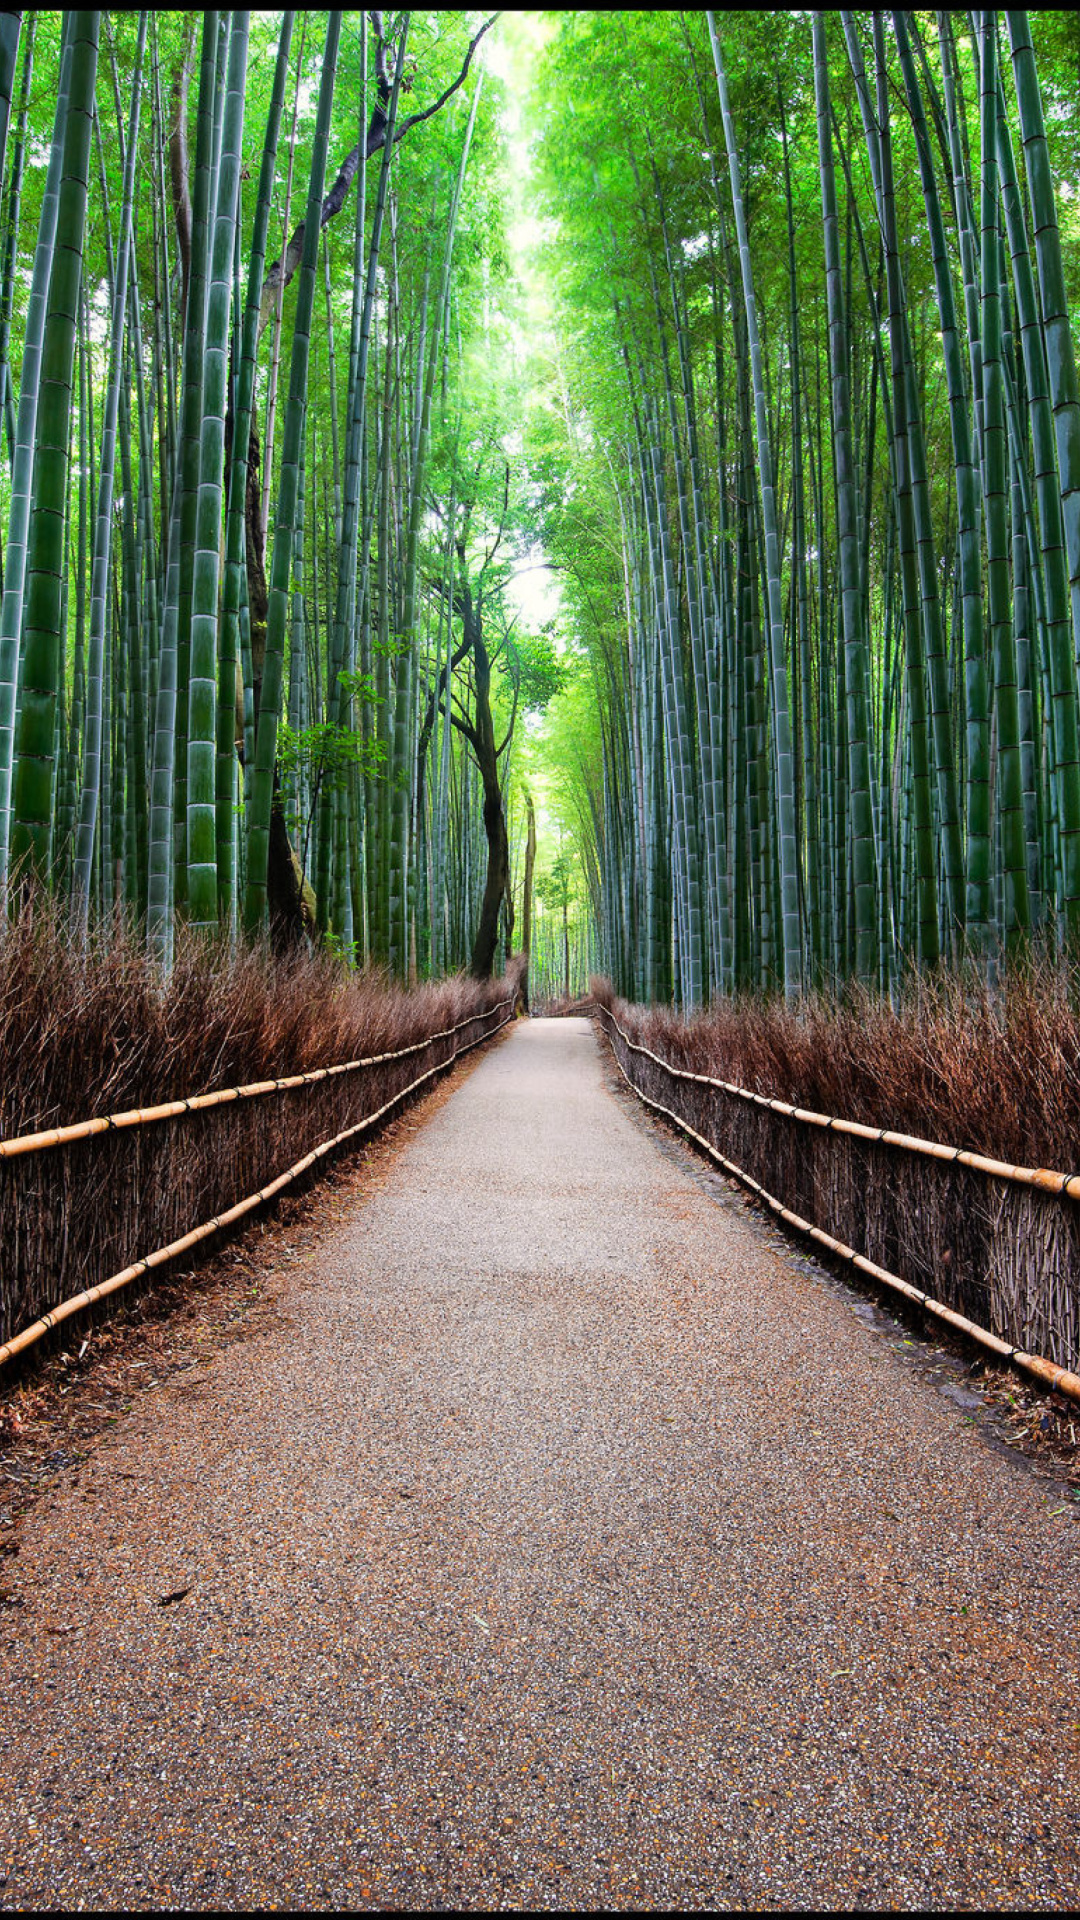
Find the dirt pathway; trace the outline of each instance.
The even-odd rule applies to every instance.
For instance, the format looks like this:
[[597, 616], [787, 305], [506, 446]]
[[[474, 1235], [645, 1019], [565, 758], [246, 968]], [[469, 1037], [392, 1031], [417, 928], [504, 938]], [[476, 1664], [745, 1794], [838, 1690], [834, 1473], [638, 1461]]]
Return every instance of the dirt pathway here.
[[536, 1022], [517, 1028], [415, 1135], [388, 1179], [284, 1293], [282, 1322], [143, 1397], [68, 1485], [30, 1515], [0, 1613], [0, 1905], [118, 1907], [1075, 1906], [1080, 1898], [1080, 1703], [1076, 1657], [1080, 1525], [1021, 1462], [994, 1452], [887, 1342], [768, 1243], [733, 1198], [718, 1206], [611, 1089], [585, 1021]]

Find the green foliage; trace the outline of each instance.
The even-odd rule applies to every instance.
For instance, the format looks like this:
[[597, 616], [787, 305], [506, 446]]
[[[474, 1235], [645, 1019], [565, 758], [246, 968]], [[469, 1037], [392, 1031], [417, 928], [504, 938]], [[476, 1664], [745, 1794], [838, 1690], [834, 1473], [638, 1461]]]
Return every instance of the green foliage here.
[[537, 896], [552, 911], [565, 912], [577, 896], [575, 865], [568, 851], [561, 851], [554, 859], [549, 869], [536, 875], [535, 888]]
[[534, 634], [518, 636], [508, 641], [505, 654], [499, 668], [511, 681], [523, 712], [535, 714], [542, 713], [567, 685], [568, 668], [556, 648], [554, 637], [549, 629]]
[[318, 791], [328, 785], [332, 791], [341, 792], [345, 790], [350, 768], [357, 768], [364, 774], [374, 777], [385, 771], [387, 756], [385, 741], [365, 740], [359, 732], [333, 723], [323, 722], [301, 729], [294, 729], [283, 719], [279, 735], [279, 764], [282, 774], [288, 779], [302, 779], [311, 790]]
[[[429, 968], [468, 957], [487, 855], [474, 747], [479, 655], [465, 645], [463, 588], [481, 608], [502, 792], [512, 829], [512, 889], [521, 890], [524, 784], [538, 799], [538, 901], [560, 861], [570, 861], [581, 928], [632, 991], [682, 995], [773, 979], [780, 961], [777, 844], [780, 726], [765, 697], [787, 675], [793, 725], [799, 931], [817, 978], [902, 965], [915, 943], [912, 715], [923, 667], [911, 665], [936, 592], [942, 646], [924, 648], [933, 745], [930, 864], [943, 837], [943, 759], [954, 751], [959, 782], [986, 759], [986, 887], [996, 915], [1023, 865], [1047, 927], [1074, 910], [1075, 779], [1067, 770], [1078, 640], [1053, 559], [1062, 492], [1052, 437], [1034, 460], [1046, 299], [1026, 324], [1008, 249], [974, 230], [974, 301], [964, 306], [965, 200], [946, 165], [945, 69], [932, 17], [905, 15], [943, 217], [936, 262], [893, 20], [882, 15], [883, 95], [888, 98], [911, 400], [925, 461], [915, 571], [898, 556], [900, 437], [881, 217], [851, 54], [874, 76], [871, 16], [821, 16], [838, 212], [831, 361], [811, 38], [806, 16], [763, 12], [719, 18], [761, 345], [760, 394], [753, 395], [728, 163], [705, 16], [654, 12], [505, 15], [493, 32], [454, 229], [446, 312], [435, 312], [479, 65], [432, 117], [412, 125], [456, 80], [480, 14], [342, 15], [333, 99], [325, 108], [328, 190], [373, 120], [378, 19], [389, 71], [407, 22], [409, 45], [373, 301], [363, 416], [354, 432], [348, 406], [382, 155], [356, 170], [324, 235], [296, 342], [300, 274], [286, 286], [279, 352], [286, 370], [310, 330], [305, 396], [268, 455], [266, 407], [275, 328], [259, 337], [253, 443], [281, 547], [268, 678], [259, 564], [241, 573], [242, 501], [235, 492], [227, 575], [240, 671], [222, 650], [211, 581], [198, 606], [196, 679], [217, 704], [218, 903], [226, 921], [239, 886], [221, 832], [251, 826], [258, 701], [283, 702], [277, 768], [264, 740], [257, 805], [281, 783], [319, 896], [318, 925], [341, 949]], [[85, 856], [96, 907], [132, 890], [136, 818], [154, 765], [160, 914], [185, 897], [190, 847], [167, 838], [174, 813], [186, 819], [191, 627], [183, 578], [168, 579], [184, 329], [179, 239], [165, 161], [185, 59], [190, 172], [200, 107], [196, 21], [166, 12], [149, 20], [120, 419], [126, 462], [107, 583], [100, 826]], [[67, 560], [29, 704], [42, 692], [39, 864], [61, 876], [56, 823], [89, 792], [86, 661], [75, 671], [75, 627], [90, 568], [78, 492], [101, 472], [108, 325], [122, 192], [120, 120], [131, 106], [138, 17], [104, 15], [92, 179], [81, 249], [86, 396], [73, 404], [66, 457]], [[994, 403], [997, 636], [1009, 602], [1016, 644], [1016, 731], [1007, 645], [980, 716], [977, 662], [965, 656], [952, 405], [975, 407], [980, 301], [999, 302], [1005, 435]], [[1067, 316], [1076, 312], [1080, 253], [1077, 20], [1043, 12], [1031, 22], [1049, 162], [1034, 222], [1004, 20], [1001, 119], [1019, 160], [1018, 214], [1004, 237], [1044, 268], [1055, 197]], [[269, 198], [271, 267], [308, 206], [326, 17], [297, 17]], [[279, 31], [277, 15], [251, 15], [235, 247], [219, 247], [214, 341], [237, 331], [229, 257], [235, 251], [243, 301]], [[7, 297], [24, 312], [59, 83], [60, 15], [38, 15], [25, 173]], [[952, 14], [963, 189], [986, 177], [974, 18]], [[830, 424], [837, 356], [844, 361], [851, 445], [840, 460]], [[776, 470], [776, 552], [769, 556], [758, 452], [768, 440]], [[964, 526], [969, 587], [987, 553], [982, 491]], [[988, 755], [1008, 735], [1011, 853], [1002, 863], [1001, 780]], [[952, 278], [961, 339], [949, 365], [942, 338], [941, 271]], [[174, 765], [136, 723], [151, 700]], [[12, 393], [19, 394], [28, 329], [10, 339]], [[13, 478], [0, 456], [0, 534], [7, 532]], [[205, 556], [228, 509], [206, 500]], [[212, 902], [207, 754], [204, 894]], [[967, 859], [976, 840], [974, 805], [959, 826]], [[868, 905], [869, 832], [882, 886]], [[706, 930], [687, 939], [697, 891]], [[224, 100], [201, 103], [220, 135]]]
[[[545, 218], [534, 257], [550, 288], [546, 343], [538, 350], [526, 434], [543, 545], [561, 572], [567, 621], [586, 651], [600, 717], [589, 752], [573, 725], [543, 741], [604, 902], [613, 966], [643, 968], [627, 990], [653, 991], [680, 958], [678, 839], [702, 827], [722, 851], [708, 858], [712, 987], [774, 975], [776, 964], [777, 719], [758, 709], [768, 577], [745, 351], [745, 323], [727, 161], [703, 15], [559, 15], [539, 63], [532, 122]], [[913, 702], [925, 675], [931, 750], [930, 849], [956, 846], [949, 757], [958, 741], [961, 776], [981, 752], [959, 587], [956, 473], [931, 233], [890, 24], [882, 44], [903, 286], [898, 289], [925, 482], [916, 481], [917, 566], [901, 579], [896, 536], [897, 421], [877, 204], [852, 61], [861, 58], [876, 86], [870, 20], [853, 15], [850, 50], [836, 16], [822, 16], [837, 186], [847, 413], [853, 437], [844, 482], [856, 490], [857, 557], [848, 549], [843, 632], [868, 636], [842, 653], [831, 382], [810, 35], [804, 16], [759, 14], [719, 18], [762, 347], [764, 410], [776, 473], [783, 653], [797, 734], [795, 801], [802, 937], [820, 974], [843, 977], [855, 963], [852, 819], [859, 818], [859, 964], [886, 979], [916, 945], [909, 747]], [[1048, 473], [1020, 392], [1008, 432], [1027, 464], [1012, 496], [1017, 634], [1039, 628], [1039, 642], [1020, 660], [1028, 884], [1071, 916], [1074, 821], [1068, 745], [1075, 689], [1033, 600], [1053, 598], [1023, 561], [1060, 523], [1056, 501], [1031, 506], [1035, 472]], [[1077, 34], [1072, 16], [1032, 17], [1054, 175], [1065, 183], [1057, 223], [1075, 313], [1080, 226], [1073, 194], [1080, 144], [1075, 85]], [[937, 35], [927, 16], [907, 15], [946, 224], [947, 267], [961, 301], [961, 256]], [[976, 200], [983, 110], [969, 18], [953, 16], [964, 192]], [[1023, 886], [1001, 880], [1005, 782], [998, 778], [993, 821], [997, 922], [1006, 926]], [[957, 891], [942, 889], [941, 929], [919, 928], [926, 952], [948, 937]], [[998, 667], [996, 739], [1008, 737], [1009, 668]], [[1019, 121], [1011, 71], [999, 109], [1015, 145]], [[1016, 780], [1010, 781], [1008, 873], [1016, 874]], [[673, 635], [661, 707], [657, 690], [666, 619]], [[866, 880], [876, 859], [882, 868], [872, 924]], [[671, 720], [683, 686], [690, 706], [688, 731]], [[921, 645], [904, 689], [905, 653]], [[747, 482], [758, 496], [747, 531]], [[979, 364], [976, 339], [962, 371]]]

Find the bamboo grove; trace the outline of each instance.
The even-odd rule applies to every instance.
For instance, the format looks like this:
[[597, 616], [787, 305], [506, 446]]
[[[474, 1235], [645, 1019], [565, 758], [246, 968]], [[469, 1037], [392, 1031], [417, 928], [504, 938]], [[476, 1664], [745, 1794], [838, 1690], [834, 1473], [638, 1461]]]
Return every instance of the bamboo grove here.
[[[691, 1007], [732, 991], [897, 986], [910, 971], [1071, 949], [1080, 921], [1080, 409], [1070, 312], [1079, 267], [1077, 32], [1070, 14], [512, 14], [0, 14], [0, 881], [10, 921], [43, 886], [59, 899], [74, 938], [119, 917], [167, 969], [179, 925], [241, 941], [323, 945], [409, 980], [466, 965], [482, 977], [515, 942], [534, 947], [543, 992], [576, 991], [597, 962], [627, 996]], [[561, 614], [529, 627], [511, 576], [537, 564], [563, 581]], [[511, 235], [515, 218], [540, 205], [542, 238], [530, 256]]]
[[479, 14], [256, 13], [0, 15], [3, 148], [0, 503], [4, 516], [0, 673], [0, 882], [14, 914], [41, 884], [65, 902], [74, 933], [121, 914], [168, 966], [178, 923], [239, 938], [322, 942], [406, 978], [465, 965], [486, 975], [513, 918], [505, 803], [523, 655], [501, 613], [509, 482], [490, 436], [476, 441], [461, 389], [500, 246], [497, 117], [482, 69], [490, 20]]
[[1080, 650], [1080, 407], [1070, 317], [1077, 265], [1076, 28], [1065, 15], [880, 13], [564, 15], [548, 46], [538, 85], [551, 266], [557, 283], [559, 405], [548, 408], [548, 449], [576, 476], [547, 533], [590, 648], [600, 695], [599, 743], [578, 780], [603, 962], [623, 995], [686, 1006], [741, 989], [801, 990], [855, 979], [888, 991], [907, 971], [972, 960], [990, 972], [1035, 941], [1061, 953], [1080, 926], [1080, 774], [1076, 677]]

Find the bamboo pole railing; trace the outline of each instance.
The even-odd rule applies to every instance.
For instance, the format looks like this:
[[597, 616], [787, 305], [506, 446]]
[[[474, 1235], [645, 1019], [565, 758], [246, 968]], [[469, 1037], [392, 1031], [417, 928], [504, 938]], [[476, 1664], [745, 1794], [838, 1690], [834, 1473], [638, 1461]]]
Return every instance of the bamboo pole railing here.
[[612, 1021], [627, 1048], [650, 1059], [673, 1078], [708, 1086], [732, 1096], [812, 1126], [960, 1166], [1012, 1183], [1037, 1188], [1052, 1194], [1080, 1200], [1080, 1173], [1071, 1174], [1045, 1169], [1033, 1169], [1004, 1163], [971, 1151], [803, 1109], [722, 1080], [676, 1067], [659, 1055], [629, 1037], [610, 1010], [597, 1003], [598, 1012]]
[[238, 1100], [301, 1086], [353, 1071], [408, 1057], [499, 1013], [505, 1015], [494, 1027], [467, 1042], [413, 1080], [372, 1113], [315, 1147], [270, 1183], [171, 1242], [50, 1309], [0, 1347], [0, 1367], [17, 1356], [76, 1313], [117, 1292], [213, 1235], [228, 1228], [274, 1197], [337, 1148], [378, 1124], [394, 1107], [478, 1045], [495, 1036], [513, 1019], [513, 995], [403, 1049], [301, 1074], [129, 1112], [0, 1143], [0, 1153], [8, 1157], [43, 1150], [121, 1127], [139, 1126]]
[[0, 1160], [10, 1159], [86, 1139], [100, 1133], [139, 1127], [237, 1101], [252, 1099], [304, 1086], [402, 1058], [421, 1051], [511, 1003], [509, 998], [404, 1048], [294, 1075], [243, 1085], [147, 1107], [116, 1113], [0, 1141]]
[[[1080, 1404], [1080, 1375], [999, 1336], [875, 1262], [783, 1204], [683, 1118], [639, 1088], [627, 1072], [609, 1031], [613, 1057], [625, 1082], [639, 1100], [683, 1131], [715, 1162], [747, 1188], [780, 1219], [830, 1252], [987, 1349], [1003, 1362], [1016, 1366], [1043, 1385]], [[807, 1124], [934, 1159], [958, 1163], [975, 1172], [1060, 1197], [1080, 1198], [1080, 1176], [1016, 1167], [992, 1159], [898, 1133], [815, 1114], [727, 1082], [676, 1067], [651, 1050], [632, 1040], [610, 1009], [597, 1002], [602, 1024], [610, 1023], [629, 1052], [645, 1056], [673, 1079], [706, 1085]]]

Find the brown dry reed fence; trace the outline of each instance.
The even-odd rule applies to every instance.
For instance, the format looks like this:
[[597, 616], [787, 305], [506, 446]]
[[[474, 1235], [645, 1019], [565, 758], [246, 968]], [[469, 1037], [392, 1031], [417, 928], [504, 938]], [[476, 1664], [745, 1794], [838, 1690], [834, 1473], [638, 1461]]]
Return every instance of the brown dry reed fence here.
[[[603, 979], [592, 982], [601, 1021], [623, 1072], [637, 1093], [671, 1112], [768, 1196], [877, 1267], [1018, 1350], [1075, 1373], [1080, 1367], [1080, 1178], [1070, 1171], [1080, 1165], [1080, 1031], [1075, 982], [1064, 969], [1018, 973], [1001, 992], [959, 978], [919, 987], [897, 1008], [860, 994], [841, 1004], [811, 1000], [797, 1007], [732, 1002], [686, 1022], [667, 1009], [628, 1006]], [[932, 1155], [846, 1130], [849, 1123], [942, 1145]], [[1008, 1178], [959, 1159], [961, 1152], [1014, 1169], [1055, 1169], [1043, 1181]], [[825, 1126], [777, 1108], [783, 1104], [842, 1123]]]
[[0, 1143], [84, 1121], [365, 1060], [372, 1064], [311, 1082], [9, 1157], [0, 1150], [0, 1345], [39, 1315], [235, 1206], [308, 1154], [383, 1106], [416, 1080], [494, 1031], [512, 1013], [516, 979], [479, 983], [459, 977], [406, 992], [377, 975], [349, 975], [335, 962], [305, 955], [277, 961], [264, 951], [232, 954], [201, 941], [183, 947], [167, 982], [123, 930], [97, 936], [84, 951], [72, 946], [57, 915], [39, 904], [0, 939]]

